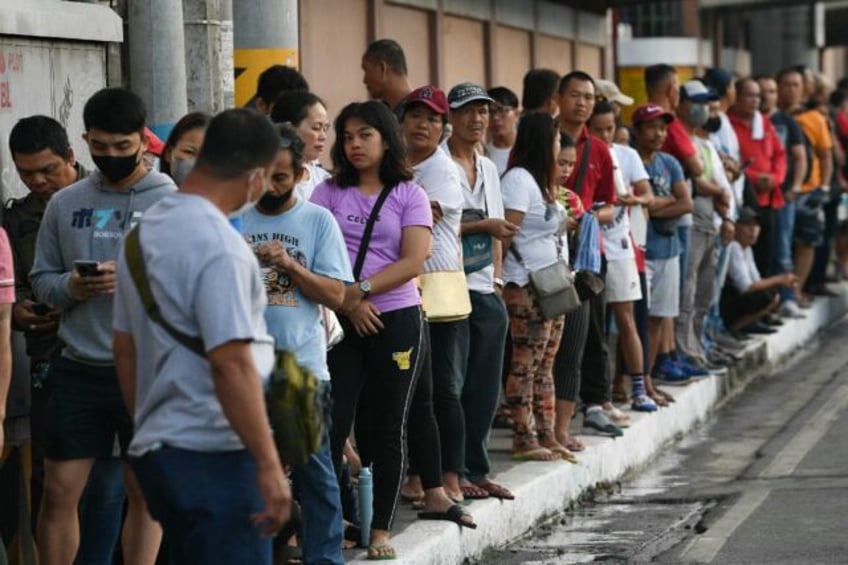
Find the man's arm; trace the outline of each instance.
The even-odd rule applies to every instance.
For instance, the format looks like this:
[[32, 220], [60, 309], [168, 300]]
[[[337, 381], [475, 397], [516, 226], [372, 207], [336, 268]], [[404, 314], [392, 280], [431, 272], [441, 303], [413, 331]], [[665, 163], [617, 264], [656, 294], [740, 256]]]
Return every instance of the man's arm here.
[[816, 147], [815, 152], [821, 164], [821, 185], [829, 185], [833, 170], [833, 157], [830, 147]]
[[62, 255], [60, 237], [55, 216], [55, 199], [48, 206], [37, 236], [34, 265], [29, 276], [35, 295], [40, 297], [46, 303], [56, 309], [63, 309], [72, 305], [76, 302], [71, 292], [70, 282], [71, 272], [66, 270]]
[[343, 281], [313, 273], [290, 256], [283, 245], [278, 240], [268, 244], [260, 246], [257, 250], [257, 255], [263, 264], [273, 265], [287, 272], [299, 290], [311, 301], [337, 311], [342, 305], [345, 293], [345, 286]]
[[[674, 200], [662, 207], [651, 210], [651, 216], [659, 218], [676, 218], [693, 211], [693, 204], [686, 181], [677, 181], [672, 186], [673, 197], [666, 197]], [[665, 201], [665, 198], [655, 198], [655, 201], [660, 200]]]
[[793, 164], [793, 173], [792, 184], [790, 190], [794, 192], [800, 192], [802, 186], [807, 173], [808, 164], [807, 159], [806, 148], [804, 144], [799, 144], [793, 145], [790, 150], [790, 154]]
[[136, 351], [134, 339], [131, 333], [116, 330], [113, 334], [113, 351], [116, 370], [118, 378], [121, 395], [131, 418], [134, 418], [135, 408], [136, 362]]

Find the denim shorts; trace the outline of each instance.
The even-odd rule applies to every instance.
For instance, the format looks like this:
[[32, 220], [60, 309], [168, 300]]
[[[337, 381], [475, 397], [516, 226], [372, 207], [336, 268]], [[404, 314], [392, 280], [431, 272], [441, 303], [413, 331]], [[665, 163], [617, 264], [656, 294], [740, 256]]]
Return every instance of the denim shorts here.
[[796, 242], [809, 247], [817, 247], [823, 242], [825, 222], [822, 205], [827, 199], [828, 195], [822, 189], [817, 189], [798, 196], [796, 203], [795, 229], [794, 234]]

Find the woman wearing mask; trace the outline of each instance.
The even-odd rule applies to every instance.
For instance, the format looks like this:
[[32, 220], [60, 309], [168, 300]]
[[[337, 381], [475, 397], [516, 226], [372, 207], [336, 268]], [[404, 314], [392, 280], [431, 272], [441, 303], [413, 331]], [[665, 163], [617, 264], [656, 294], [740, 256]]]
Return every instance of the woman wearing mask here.
[[211, 119], [209, 115], [201, 112], [192, 112], [182, 117], [173, 128], [166, 142], [161, 155], [160, 166], [160, 171], [172, 177], [176, 185], [180, 185], [194, 165], [195, 160], [203, 142], [207, 125]]
[[304, 160], [306, 164], [304, 170], [303, 177], [295, 189], [295, 194], [298, 198], [309, 199], [315, 188], [330, 177], [330, 173], [323, 168], [319, 161], [324, 152], [330, 125], [325, 103], [318, 96], [310, 92], [302, 91], [289, 91], [279, 96], [275, 102], [271, 114], [271, 119], [276, 123], [289, 123], [296, 129], [298, 136], [305, 144]]
[[[334, 397], [331, 443], [334, 466], [339, 470], [345, 441], [353, 423], [363, 465], [373, 465], [373, 517], [368, 554], [370, 559], [393, 559], [396, 554], [388, 539], [406, 463], [406, 428], [416, 385], [427, 351], [420, 295], [413, 279], [421, 273], [432, 243], [432, 216], [427, 195], [412, 179], [397, 120], [384, 103], [372, 101], [345, 106], [335, 123], [336, 139], [331, 152], [335, 168], [334, 178], [316, 187], [311, 200], [332, 212], [341, 228], [354, 269], [354, 284], [347, 287], [341, 311], [346, 338], [327, 354]], [[471, 517], [445, 497], [441, 507], [430, 505], [422, 519], [439, 516], [473, 528]], [[414, 444], [410, 449], [421, 452]]]
[[555, 415], [555, 399], [552, 369], [563, 331], [564, 316], [547, 320], [543, 318], [529, 279], [530, 273], [551, 265], [564, 256], [562, 236], [566, 228], [566, 214], [558, 199], [558, 174], [557, 161], [560, 151], [560, 139], [555, 120], [546, 113], [531, 113], [521, 120], [507, 171], [501, 181], [506, 220], [520, 227], [514, 238], [505, 241], [504, 275], [505, 287], [502, 295], [509, 314], [512, 340], [512, 358], [506, 388], [506, 399], [513, 425], [514, 435], [512, 453], [513, 459], [546, 461], [560, 459], [577, 462], [573, 453], [556, 440], [554, 431]]

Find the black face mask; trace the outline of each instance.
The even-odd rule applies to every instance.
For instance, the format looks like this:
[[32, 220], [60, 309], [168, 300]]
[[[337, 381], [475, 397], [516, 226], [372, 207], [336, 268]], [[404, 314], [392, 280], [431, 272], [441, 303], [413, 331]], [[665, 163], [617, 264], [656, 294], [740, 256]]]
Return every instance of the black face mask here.
[[257, 206], [267, 211], [274, 211], [278, 210], [290, 200], [293, 194], [294, 190], [292, 189], [281, 195], [278, 195], [267, 192], [261, 197], [257, 204]]
[[119, 183], [131, 175], [135, 170], [139, 162], [139, 157], [137, 153], [129, 156], [108, 156], [92, 155], [92, 159], [94, 163], [101, 172], [111, 183], [115, 184]]
[[718, 132], [721, 128], [722, 123], [720, 117], [716, 116], [712, 116], [714, 117], [709, 117], [703, 126], [703, 129], [710, 133], [714, 133]]

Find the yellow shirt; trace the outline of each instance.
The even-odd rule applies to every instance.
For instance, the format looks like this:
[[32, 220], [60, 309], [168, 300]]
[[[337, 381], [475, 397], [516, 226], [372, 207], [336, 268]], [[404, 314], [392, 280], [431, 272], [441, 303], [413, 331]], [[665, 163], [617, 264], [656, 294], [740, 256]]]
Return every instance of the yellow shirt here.
[[793, 116], [801, 127], [806, 138], [812, 145], [813, 155], [811, 161], [808, 165], [811, 169], [807, 180], [802, 187], [802, 193], [808, 192], [827, 183], [830, 179], [822, 179], [822, 169], [819, 157], [815, 154], [817, 149], [832, 149], [832, 141], [829, 127], [826, 119], [818, 110], [809, 110]]

